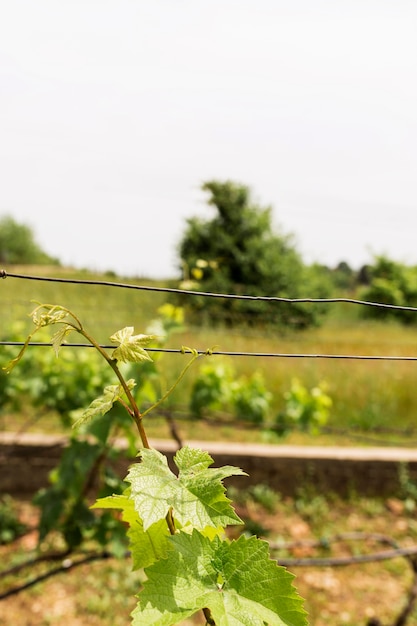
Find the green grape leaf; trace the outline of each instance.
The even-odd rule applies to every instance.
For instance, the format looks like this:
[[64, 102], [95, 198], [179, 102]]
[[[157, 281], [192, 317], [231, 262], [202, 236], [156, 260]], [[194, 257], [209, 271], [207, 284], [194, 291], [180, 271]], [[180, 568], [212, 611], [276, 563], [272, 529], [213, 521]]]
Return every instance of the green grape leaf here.
[[161, 520], [149, 527], [147, 531], [144, 531], [142, 521], [135, 510], [133, 501], [129, 497], [127, 489], [122, 495], [114, 495], [98, 499], [91, 508], [96, 509], [118, 509], [122, 511], [122, 520], [128, 524], [129, 528], [127, 534], [129, 541], [129, 549], [131, 553], [133, 562], [133, 569], [135, 570], [147, 567], [156, 561], [167, 556], [170, 546], [168, 540], [170, 536], [169, 530], [165, 520]]
[[167, 515], [168, 511], [172, 508], [174, 517], [183, 526], [189, 524], [201, 530], [207, 527], [221, 528], [231, 524], [241, 524], [242, 520], [238, 517], [225, 494], [225, 489], [222, 483], [223, 478], [234, 475], [247, 475], [240, 469], [235, 467], [209, 468], [213, 461], [209, 454], [201, 450], [184, 447], [175, 455], [174, 461], [179, 471], [178, 477], [169, 469], [166, 457], [155, 450], [144, 449], [140, 452], [141, 462], [130, 467], [126, 480], [131, 484], [131, 496], [135, 504], [135, 508], [143, 521], [145, 531], [150, 526]]
[[71, 332], [75, 330], [71, 325], [65, 325], [54, 334], [51, 339], [51, 342], [56, 355], [57, 356], [62, 345], [66, 338]]
[[112, 357], [122, 362], [133, 362], [152, 361], [150, 356], [142, 346], [147, 345], [152, 341], [156, 339], [156, 335], [144, 335], [146, 334], [133, 335], [134, 329], [133, 327], [125, 327], [111, 336], [110, 339], [113, 343], [117, 343], [120, 345], [113, 350]]
[[138, 596], [139, 602], [132, 614], [132, 626], [170, 626], [178, 623], [204, 608], [209, 608], [213, 619], [218, 626], [306, 626], [307, 622], [302, 600], [292, 585], [294, 576], [269, 558], [268, 544], [254, 537], [247, 538], [242, 535], [237, 541], [227, 542], [215, 537], [212, 541], [194, 530], [191, 536], [182, 532], [170, 538], [175, 549], [170, 551], [166, 559], [156, 562], [146, 569], [148, 579]]
[[[91, 402], [88, 408], [82, 411], [80, 416], [76, 420], [73, 425], [73, 428], [77, 428], [83, 424], [88, 422], [95, 418], [103, 415], [110, 411], [116, 401], [123, 395], [124, 391], [122, 386], [119, 384], [117, 385], [110, 385], [105, 387], [103, 394]], [[134, 379], [129, 379], [127, 382], [127, 386], [131, 389], [136, 385]]]

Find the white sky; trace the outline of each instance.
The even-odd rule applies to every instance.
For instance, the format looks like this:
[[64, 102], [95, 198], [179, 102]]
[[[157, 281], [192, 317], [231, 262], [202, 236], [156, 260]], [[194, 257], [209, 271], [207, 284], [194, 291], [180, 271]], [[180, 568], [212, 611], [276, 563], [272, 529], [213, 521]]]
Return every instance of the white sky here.
[[373, 253], [384, 253], [404, 262], [417, 264], [417, 3], [413, 0], [116, 0], [0, 0], [0, 212], [32, 226], [40, 245], [67, 264], [99, 270], [112, 269], [127, 276], [167, 277], [176, 275], [176, 246], [184, 230], [186, 217], [211, 215], [199, 186], [207, 179], [230, 179], [249, 185], [260, 204], [273, 206], [275, 223], [294, 235], [303, 259], [334, 265], [344, 259], [356, 268], [372, 259]]

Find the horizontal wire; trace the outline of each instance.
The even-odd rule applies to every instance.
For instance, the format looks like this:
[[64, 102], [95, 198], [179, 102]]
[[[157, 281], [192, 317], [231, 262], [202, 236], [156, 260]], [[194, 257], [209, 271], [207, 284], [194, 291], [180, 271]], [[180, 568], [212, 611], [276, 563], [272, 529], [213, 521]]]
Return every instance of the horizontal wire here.
[[311, 558], [277, 558], [278, 564], [289, 568], [294, 567], [336, 567], [376, 562], [393, 559], [398, 557], [411, 558], [417, 556], [417, 547], [401, 548], [368, 554], [345, 557]]
[[[291, 298], [213, 293], [178, 289], [174, 288], [137, 285], [106, 281], [79, 279], [70, 279], [27, 275], [8, 273], [3, 268], [0, 272], [0, 278], [4, 279], [8, 277], [14, 278], [74, 284], [97, 285], [131, 289], [180, 294], [186, 295], [208, 297], [269, 302], [302, 303], [345, 303], [417, 312], [417, 307], [412, 307], [371, 302], [346, 298]], [[147, 348], [148, 352], [175, 353], [196, 353], [202, 355], [241, 357], [289, 358], [298, 359], [334, 359], [357, 360], [407, 361], [417, 361], [417, 356], [389, 355], [359, 355], [292, 353], [239, 352], [181, 349]], [[25, 342], [0, 341], [0, 345], [9, 346], [23, 346]], [[71, 344], [63, 344], [63, 346], [81, 348], [92, 348], [90, 344], [75, 343]], [[49, 347], [53, 344], [46, 342], [30, 342], [29, 346], [44, 346]], [[115, 349], [115, 345], [100, 345], [104, 349]]]
[[[179, 354], [197, 354], [203, 356], [219, 356], [242, 357], [288, 358], [303, 359], [311, 358], [316, 359], [334, 359], [357, 360], [396, 361], [417, 361], [417, 356], [391, 355], [355, 355], [333, 354], [295, 353], [278, 353], [256, 352], [240, 352], [205, 350], [193, 350], [189, 348], [174, 349], [162, 348], [146, 348], [147, 352]], [[87, 348], [93, 348], [93, 344], [79, 343], [63, 343], [60, 347]], [[14, 346], [23, 347], [26, 342], [16, 341], [0, 341], [0, 346]], [[28, 347], [51, 347], [54, 345], [49, 342], [29, 342]], [[103, 349], [116, 349], [117, 345], [106, 345], [104, 344], [99, 346]]]
[[14, 278], [30, 280], [65, 283], [104, 286], [157, 292], [172, 293], [183, 295], [240, 300], [244, 300], [266, 302], [278, 302], [294, 304], [303, 303], [325, 304], [336, 303], [344, 303], [395, 310], [417, 312], [417, 307], [380, 303], [348, 298], [292, 298], [273, 296], [256, 296], [206, 292], [164, 287], [137, 285], [115, 282], [84, 279], [71, 279], [46, 277], [8, 273], [3, 268], [0, 272], [0, 278]]

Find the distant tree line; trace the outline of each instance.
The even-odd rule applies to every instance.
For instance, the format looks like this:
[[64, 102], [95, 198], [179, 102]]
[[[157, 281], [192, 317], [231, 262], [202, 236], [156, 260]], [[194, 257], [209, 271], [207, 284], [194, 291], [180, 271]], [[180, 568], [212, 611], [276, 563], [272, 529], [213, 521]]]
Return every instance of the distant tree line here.
[[59, 260], [50, 256], [42, 250], [36, 241], [32, 230], [29, 226], [16, 222], [11, 216], [4, 216], [0, 221], [0, 263], [5, 264], [59, 264]]

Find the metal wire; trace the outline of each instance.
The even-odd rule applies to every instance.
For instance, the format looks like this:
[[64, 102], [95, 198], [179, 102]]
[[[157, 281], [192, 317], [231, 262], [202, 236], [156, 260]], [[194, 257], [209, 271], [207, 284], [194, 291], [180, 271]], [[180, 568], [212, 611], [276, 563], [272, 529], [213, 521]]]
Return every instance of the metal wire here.
[[116, 282], [81, 279], [70, 279], [24, 275], [13, 273], [8, 273], [3, 268], [0, 272], [0, 279], [13, 278], [51, 282], [102, 286], [158, 292], [171, 293], [182, 295], [240, 300], [244, 300], [266, 302], [278, 302], [295, 304], [300, 303], [326, 304], [335, 303], [344, 303], [388, 309], [417, 312], [417, 307], [380, 303], [348, 298], [291, 298], [272, 296], [259, 296], [217, 293], [188, 290], [174, 288], [138, 285]]
[[[176, 349], [160, 348], [146, 348], [147, 352], [181, 354], [198, 354], [204, 356], [252, 357], [269, 358], [285, 358], [304, 359], [308, 358], [317, 359], [334, 359], [357, 360], [390, 361], [417, 361], [417, 356], [391, 355], [353, 355], [331, 354], [293, 353], [244, 352], [221, 351], [211, 350], [193, 350], [189, 348]], [[63, 343], [60, 347], [85, 348], [93, 348], [92, 344], [80, 343]], [[26, 342], [12, 341], [0, 341], [0, 346], [12, 346], [23, 347]], [[30, 342], [27, 347], [52, 347], [53, 344], [49, 342]], [[101, 344], [100, 347], [104, 349], [115, 349], [117, 345], [111, 345]]]
[[[72, 284], [92, 285], [170, 293], [192, 296], [271, 302], [328, 304], [333, 303], [344, 303], [407, 311], [417, 311], [416, 307], [370, 302], [361, 300], [346, 298], [292, 298], [215, 293], [186, 290], [164, 287], [149, 286], [97, 280], [58, 278], [7, 273], [3, 268], [0, 272], [0, 278], [11, 278]], [[201, 355], [240, 357], [278, 358], [305, 359], [333, 359], [379, 361], [417, 361], [417, 356], [391, 355], [372, 355], [288, 353], [250, 352], [240, 352], [204, 350], [154, 348], [146, 348], [149, 352], [172, 353], [197, 353]], [[79, 343], [64, 344], [63, 347], [84, 348], [91, 348], [91, 344]], [[23, 346], [25, 342], [0, 341], [0, 346]], [[48, 347], [53, 345], [47, 342], [30, 342], [28, 346], [43, 347]], [[104, 349], [115, 349], [115, 345], [100, 345]]]

